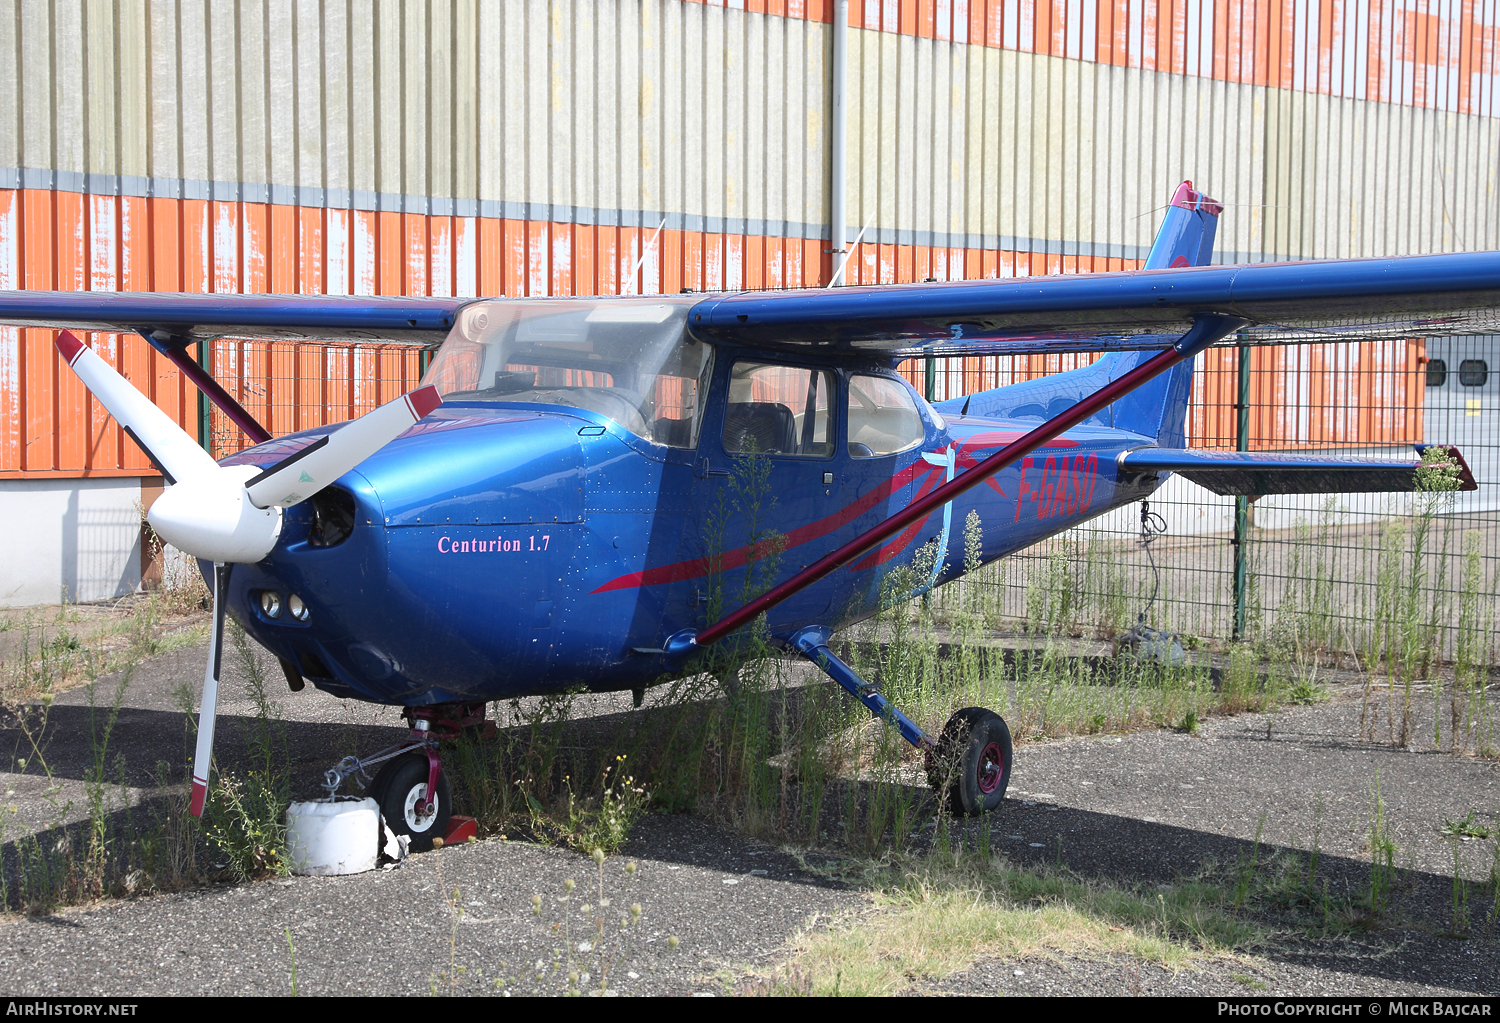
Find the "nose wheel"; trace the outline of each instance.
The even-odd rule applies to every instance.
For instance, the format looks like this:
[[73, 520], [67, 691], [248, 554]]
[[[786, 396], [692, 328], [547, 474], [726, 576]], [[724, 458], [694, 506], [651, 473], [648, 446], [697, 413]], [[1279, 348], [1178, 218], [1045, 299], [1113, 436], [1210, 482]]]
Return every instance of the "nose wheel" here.
[[396, 833], [410, 836], [410, 849], [415, 852], [427, 851], [433, 847], [433, 840], [446, 834], [452, 811], [449, 783], [444, 773], [438, 772], [434, 795], [429, 799], [429, 760], [423, 753], [408, 753], [387, 762], [372, 783], [370, 794], [377, 802], [387, 825]]
[[957, 711], [946, 723], [929, 758], [928, 773], [929, 782], [953, 814], [964, 816], [975, 816], [995, 810], [1000, 806], [1009, 782], [1012, 765], [1012, 741], [1007, 725], [1000, 716], [983, 708], [974, 707]]

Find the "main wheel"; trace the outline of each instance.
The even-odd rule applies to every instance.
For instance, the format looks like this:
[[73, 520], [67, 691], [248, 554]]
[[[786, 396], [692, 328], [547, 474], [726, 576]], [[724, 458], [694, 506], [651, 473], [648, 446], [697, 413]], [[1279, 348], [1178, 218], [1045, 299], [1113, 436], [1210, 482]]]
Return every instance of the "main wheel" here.
[[929, 782], [953, 814], [965, 816], [973, 816], [992, 811], [1000, 806], [1009, 783], [1012, 765], [1012, 741], [1007, 725], [1000, 716], [983, 708], [972, 707], [959, 710], [945, 724], [928, 764]]
[[430, 813], [425, 810], [429, 769], [427, 758], [424, 754], [413, 752], [393, 759], [382, 768], [371, 787], [371, 794], [376, 800], [387, 825], [396, 833], [410, 836], [410, 851], [429, 851], [433, 846], [433, 839], [445, 836], [452, 811], [449, 784], [445, 774], [439, 771], [437, 780], [434, 807]]

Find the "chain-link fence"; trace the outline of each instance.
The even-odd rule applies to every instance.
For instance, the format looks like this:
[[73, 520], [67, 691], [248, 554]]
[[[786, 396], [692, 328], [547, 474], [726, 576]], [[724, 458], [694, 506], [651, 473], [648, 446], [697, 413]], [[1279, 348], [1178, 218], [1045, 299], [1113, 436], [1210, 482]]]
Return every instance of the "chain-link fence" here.
[[[1485, 664], [1500, 664], [1500, 637], [1494, 612], [1500, 561], [1500, 336], [1215, 349], [1199, 361], [1189, 418], [1189, 446], [1213, 449], [1334, 453], [1353, 456], [1411, 457], [1416, 443], [1457, 445], [1479, 483], [1479, 490], [1454, 494], [1359, 494], [1226, 498], [1172, 476], [1149, 503], [1167, 527], [1148, 547], [1141, 545], [1141, 507], [1134, 505], [1052, 538], [994, 566], [979, 585], [993, 586], [1004, 615], [1018, 623], [1041, 623], [1077, 634], [1117, 635], [1145, 616], [1148, 625], [1209, 641], [1277, 639], [1367, 661], [1418, 648]], [[937, 400], [1071, 368], [1090, 356], [1048, 356], [915, 362], [904, 367], [910, 378]]]

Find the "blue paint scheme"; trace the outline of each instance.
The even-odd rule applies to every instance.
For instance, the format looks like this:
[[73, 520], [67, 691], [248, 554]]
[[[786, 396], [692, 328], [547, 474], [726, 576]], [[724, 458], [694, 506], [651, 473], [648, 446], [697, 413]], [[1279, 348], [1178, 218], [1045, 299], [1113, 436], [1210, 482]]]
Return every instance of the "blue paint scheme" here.
[[844, 352], [888, 353], [900, 357], [1167, 348], [1182, 334], [1193, 312], [1210, 311], [1249, 318], [1249, 341], [1290, 343], [1346, 337], [1500, 333], [1500, 251], [1351, 260], [1149, 270], [913, 285], [894, 285], [771, 293], [741, 293], [709, 298], [694, 308], [688, 320], [696, 335], [709, 340], [785, 349], [810, 348]]
[[[731, 477], [711, 471], [730, 462], [714, 424], [721, 402], [710, 406], [699, 451], [676, 451], [645, 442], [599, 414], [575, 409], [446, 405], [337, 483], [356, 499], [356, 528], [340, 546], [319, 549], [307, 543], [311, 501], [289, 508], [280, 543], [264, 561], [235, 571], [230, 608], [255, 639], [322, 688], [346, 696], [405, 705], [497, 699], [583, 687], [603, 692], [641, 687], [662, 676], [662, 660], [653, 650], [679, 629], [702, 626], [707, 574], [594, 592], [633, 571], [707, 557], [704, 524]], [[913, 477], [861, 513], [782, 554], [777, 582], [906, 504], [915, 485], [944, 479], [945, 469], [920, 457], [955, 445], [969, 464], [1035, 423], [970, 415], [940, 426], [928, 416], [923, 447], [885, 459], [768, 459], [776, 505], [769, 518], [783, 534], [837, 514], [896, 475]], [[1153, 490], [1154, 486], [1120, 486], [1114, 459], [1121, 451], [1156, 438], [1085, 426], [995, 479], [999, 489], [979, 488], [951, 509], [956, 529], [974, 509], [984, 525], [984, 561], [1000, 557]], [[884, 576], [942, 529], [940, 512], [880, 565], [839, 573], [774, 610], [769, 626], [782, 642], [812, 625], [840, 629], [871, 614]], [[248, 449], [225, 463], [267, 465], [331, 429], [322, 427]], [[266, 588], [299, 595], [311, 609], [308, 623], [261, 615], [257, 595]], [[940, 582], [962, 573], [963, 544], [953, 543], [940, 569]], [[733, 607], [746, 569], [724, 571], [722, 589]], [[725, 548], [741, 546], [747, 516], [732, 512]], [[827, 470], [835, 473], [835, 485], [807, 484]], [[1080, 484], [1093, 490], [1086, 506], [1076, 500]], [[719, 384], [734, 359], [721, 357]], [[1092, 455], [1091, 478], [1081, 471]]]
[[134, 292], [78, 292], [0, 291], [0, 323], [29, 326], [140, 333], [159, 349], [180, 348], [207, 337], [236, 336], [432, 342], [452, 328], [456, 313], [467, 300], [454, 298], [341, 296], [177, 294]]
[[[1177, 346], [1199, 314], [1248, 318], [1247, 340], [1500, 333], [1500, 252], [1298, 264], [1141, 270], [1126, 273], [714, 296], [703, 299], [622, 299], [600, 323], [649, 324], [652, 304], [687, 317], [685, 330], [717, 350], [706, 388], [697, 447], [665, 447], [585, 408], [504, 400], [504, 395], [612, 386], [533, 378], [530, 392], [509, 391], [509, 369], [447, 403], [318, 496], [287, 509], [280, 540], [266, 559], [233, 571], [229, 607], [254, 638], [324, 690], [358, 699], [412, 706], [559, 692], [580, 686], [599, 691], [635, 689], [659, 680], [721, 593], [724, 611], [739, 605], [748, 579], [760, 587], [785, 579], [934, 489], [953, 468], [959, 473], [1142, 362], [1143, 351]], [[981, 560], [987, 563], [1151, 493], [1159, 486], [1165, 449], [1182, 448], [1192, 363], [1171, 369], [882, 546], [771, 610], [770, 637], [816, 660], [878, 714], [893, 712], [827, 651], [830, 634], [873, 613], [885, 577], [949, 527], [950, 540], [928, 584], [942, 584], [963, 572], [963, 546], [954, 536], [974, 511], [983, 530]], [[214, 336], [402, 338], [477, 346], [486, 311], [462, 299], [393, 299], [0, 292], [0, 323], [140, 332], [168, 349]], [[739, 358], [830, 369], [838, 379], [828, 457], [766, 456], [773, 505], [753, 512], [733, 497], [746, 461], [724, 449], [730, 369]], [[1107, 354], [1088, 368], [928, 407], [893, 369], [906, 356], [1106, 350]], [[845, 413], [853, 373], [884, 375], [909, 394], [921, 412], [922, 443], [886, 457], [852, 457]], [[1216, 218], [1204, 208], [1173, 205], [1147, 265], [1207, 262]], [[224, 462], [268, 466], [339, 426], [268, 440]], [[337, 546], [314, 546], [311, 527], [327, 510], [352, 511], [353, 529]], [[309, 608], [308, 621], [262, 615], [258, 595], [266, 589], [299, 596]], [[772, 527], [788, 541], [771, 578], [751, 541]], [[545, 324], [552, 300], [521, 300], [515, 317]], [[572, 344], [549, 335], [526, 344]]]

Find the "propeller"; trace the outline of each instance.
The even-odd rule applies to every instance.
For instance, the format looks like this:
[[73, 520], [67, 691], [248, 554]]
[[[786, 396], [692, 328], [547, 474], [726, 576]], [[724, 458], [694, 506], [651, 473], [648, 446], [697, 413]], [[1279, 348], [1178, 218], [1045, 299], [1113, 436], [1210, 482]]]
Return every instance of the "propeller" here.
[[190, 812], [201, 817], [206, 799], [230, 577], [234, 564], [258, 562], [273, 549], [282, 529], [282, 510], [315, 495], [436, 408], [442, 402], [434, 386], [418, 388], [352, 421], [266, 469], [250, 466], [221, 466], [159, 408], [70, 332], [62, 330], [55, 345], [78, 377], [144, 452], [169, 485], [149, 510], [147, 520], [161, 538], [191, 556], [214, 563], [213, 626], [201, 700]]

